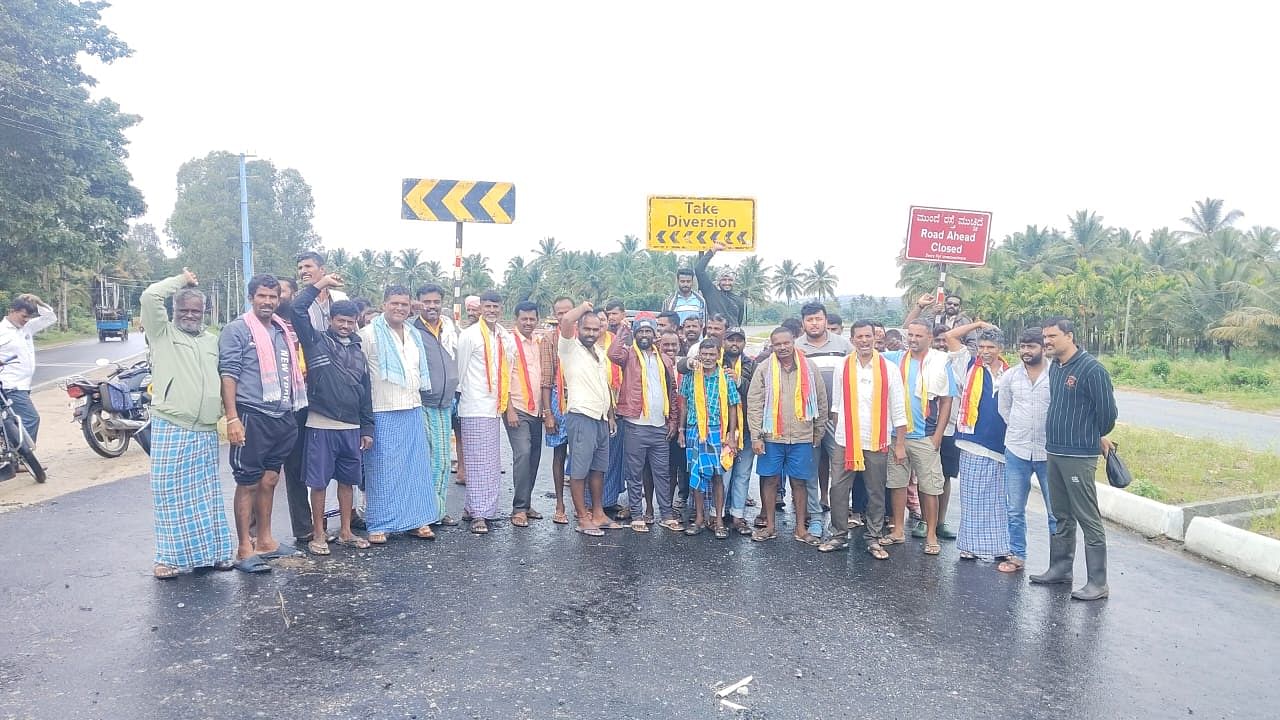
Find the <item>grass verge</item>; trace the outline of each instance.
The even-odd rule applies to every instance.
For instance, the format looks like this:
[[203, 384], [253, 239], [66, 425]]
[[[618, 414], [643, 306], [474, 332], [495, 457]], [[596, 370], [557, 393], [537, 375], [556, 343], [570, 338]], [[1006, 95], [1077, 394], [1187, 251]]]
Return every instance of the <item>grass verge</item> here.
[[1189, 438], [1168, 432], [1119, 424], [1111, 437], [1119, 443], [1121, 456], [1135, 478], [1127, 491], [1168, 504], [1178, 504], [1280, 490], [1280, 455], [1253, 451], [1237, 445]]
[[87, 331], [72, 329], [66, 331], [50, 328], [35, 335], [35, 344], [37, 348], [49, 347], [75, 341], [97, 337], [96, 329]]
[[1252, 521], [1250, 529], [1256, 533], [1268, 536], [1273, 538], [1280, 539], [1280, 512], [1276, 512], [1260, 517], [1256, 518]]
[[1239, 361], [1228, 362], [1219, 358], [1196, 357], [1135, 359], [1121, 356], [1102, 356], [1116, 386], [1155, 392], [1161, 395], [1198, 402], [1215, 402], [1246, 411], [1269, 412], [1280, 410], [1280, 361], [1267, 357], [1242, 356]]

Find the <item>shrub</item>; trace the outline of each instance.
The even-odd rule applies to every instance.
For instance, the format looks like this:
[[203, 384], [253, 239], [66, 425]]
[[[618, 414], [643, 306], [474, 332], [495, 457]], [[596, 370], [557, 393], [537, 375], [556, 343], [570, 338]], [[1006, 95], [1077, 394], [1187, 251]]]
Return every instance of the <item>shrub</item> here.
[[1226, 379], [1229, 384], [1236, 387], [1251, 388], [1266, 388], [1271, 385], [1272, 379], [1265, 371], [1258, 369], [1240, 367], [1232, 369], [1227, 375]]
[[1135, 379], [1134, 366], [1133, 362], [1129, 358], [1123, 357], [1112, 357], [1109, 362], [1110, 367], [1109, 371], [1113, 378], [1117, 380], [1130, 380]]
[[1144, 478], [1135, 480], [1127, 489], [1130, 493], [1158, 501], [1163, 501], [1167, 496], [1166, 492], [1161, 488], [1150, 480]]
[[1154, 376], [1167, 380], [1171, 371], [1171, 363], [1166, 359], [1160, 359], [1153, 362], [1150, 367], [1149, 372]]

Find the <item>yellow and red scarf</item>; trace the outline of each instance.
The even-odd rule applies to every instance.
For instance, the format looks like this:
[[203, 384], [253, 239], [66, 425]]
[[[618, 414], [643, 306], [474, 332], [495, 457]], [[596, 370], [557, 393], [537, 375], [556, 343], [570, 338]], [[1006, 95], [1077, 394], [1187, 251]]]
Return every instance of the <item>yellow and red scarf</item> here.
[[[705, 445], [709, 432], [709, 418], [704, 368], [700, 364], [696, 367], [693, 380], [694, 386], [694, 401], [698, 427], [699, 441]], [[722, 439], [727, 435], [728, 403], [727, 377], [722, 367], [717, 364], [716, 371], [716, 380], [718, 387], [721, 434]]]
[[[494, 333], [489, 329], [487, 321], [481, 320], [479, 323], [484, 345], [484, 355], [487, 389], [491, 393], [495, 393], [495, 380], [498, 403], [498, 412], [505, 412], [509, 403], [510, 387], [510, 370], [509, 363], [500, 334], [495, 338]], [[497, 372], [496, 379], [492, 371], [496, 364]], [[496, 362], [494, 356], [496, 350]]]
[[[911, 434], [914, 430], [914, 415], [911, 405], [911, 392], [912, 388], [909, 379], [909, 367], [914, 358], [908, 350], [902, 357], [900, 368], [904, 389], [904, 397], [907, 419], [906, 432]], [[924, 370], [924, 359], [918, 361], [920, 390], [919, 394], [923, 417], [927, 420], [930, 415], [928, 387]]]
[[[972, 433], [976, 426], [980, 403], [983, 396], [986, 382], [986, 375], [985, 368], [976, 357], [971, 362], [965, 386], [960, 399], [960, 416], [958, 422], [958, 429], [965, 433]], [[1008, 364], [1003, 358], [999, 358], [998, 371], [993, 374], [993, 380], [1009, 368]]]
[[[858, 361], [856, 353], [847, 356], [844, 369], [845, 381], [843, 392], [843, 411], [845, 415], [845, 470], [865, 470], [865, 459], [861, 436], [859, 405], [857, 394], [857, 381]], [[888, 362], [877, 352], [873, 351], [872, 360], [873, 376], [870, 437], [873, 445], [870, 451], [882, 451], [889, 445], [889, 430], [892, 424], [889, 408]]]
[[[641, 380], [641, 397], [642, 417], [652, 417], [649, 408], [649, 398], [647, 366], [642, 352], [633, 340], [632, 348], [637, 358]], [[670, 418], [670, 406], [669, 393], [664, 385], [663, 392], [663, 419]], [[665, 380], [666, 377], [666, 364], [656, 349], [652, 351], [659, 365], [660, 373]]]
[[[524, 347], [520, 333], [514, 333], [519, 374], [521, 379], [521, 386], [525, 399], [526, 411], [530, 414], [536, 414], [536, 407]], [[535, 336], [533, 340], [536, 350], [539, 339]]]
[[[799, 377], [794, 390], [792, 401], [795, 417], [803, 421], [812, 421], [818, 417], [816, 389], [809, 368], [807, 359], [801, 351], [796, 349], [794, 355]], [[781, 370], [780, 363], [775, 353], [765, 361], [770, 364], [770, 372], [767, 378], [765, 403], [767, 410], [763, 424], [762, 433], [769, 435], [776, 435], [781, 433], [784, 426], [784, 419], [779, 390], [781, 383]], [[757, 378], [761, 374], [757, 371]]]

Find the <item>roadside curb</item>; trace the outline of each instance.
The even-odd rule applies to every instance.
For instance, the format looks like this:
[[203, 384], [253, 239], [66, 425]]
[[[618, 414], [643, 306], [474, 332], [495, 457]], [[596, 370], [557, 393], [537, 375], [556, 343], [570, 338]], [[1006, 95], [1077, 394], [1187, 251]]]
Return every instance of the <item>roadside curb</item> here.
[[[1148, 538], [1165, 537], [1176, 540], [1184, 540], [1183, 508], [1171, 506], [1112, 487], [1106, 483], [1095, 482], [1099, 511], [1104, 518], [1135, 531]], [[1038, 483], [1032, 483], [1032, 489], [1038, 493], [1040, 489]]]
[[1187, 550], [1208, 559], [1280, 585], [1280, 540], [1275, 539], [1235, 527], [1210, 517], [1197, 517], [1192, 519], [1186, 534], [1185, 546]]

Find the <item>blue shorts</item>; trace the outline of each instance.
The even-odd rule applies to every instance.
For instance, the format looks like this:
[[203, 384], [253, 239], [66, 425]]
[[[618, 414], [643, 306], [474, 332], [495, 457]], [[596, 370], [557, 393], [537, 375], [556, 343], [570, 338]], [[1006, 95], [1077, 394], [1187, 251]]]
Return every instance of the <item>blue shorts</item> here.
[[764, 441], [765, 453], [756, 458], [756, 473], [763, 477], [784, 476], [791, 479], [810, 480], [815, 478], [814, 467], [814, 449], [810, 443], [790, 444]]
[[360, 429], [323, 429], [307, 427], [305, 431], [305, 442], [306, 460], [303, 472], [305, 486], [314, 490], [324, 490], [331, 479], [343, 485], [358, 486], [362, 475], [362, 452], [360, 448]]

